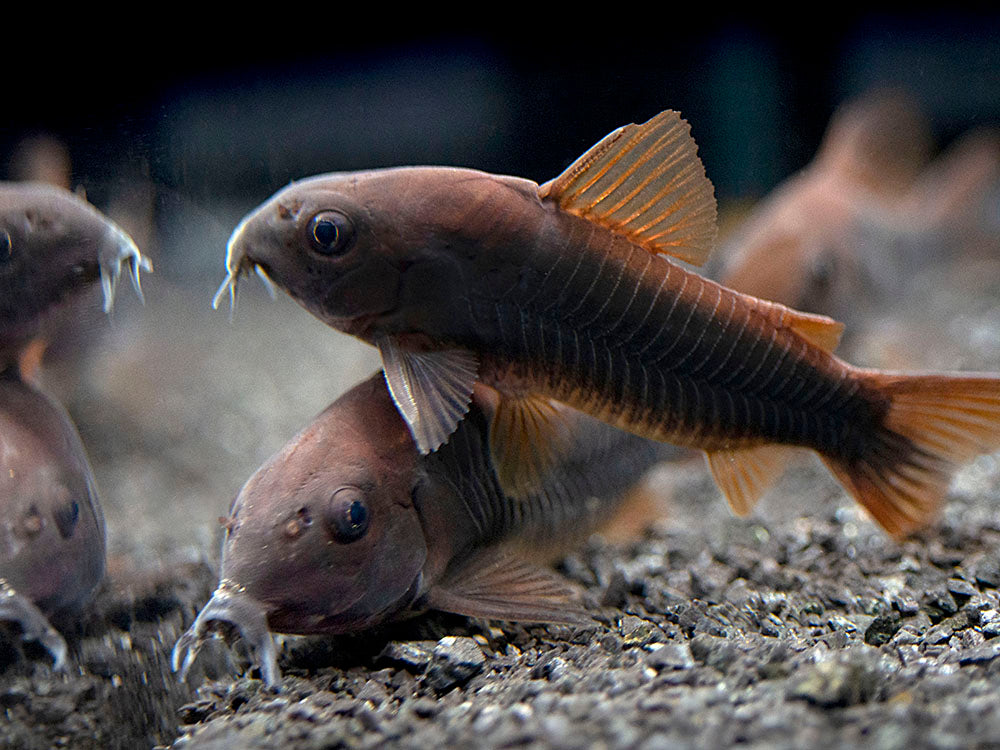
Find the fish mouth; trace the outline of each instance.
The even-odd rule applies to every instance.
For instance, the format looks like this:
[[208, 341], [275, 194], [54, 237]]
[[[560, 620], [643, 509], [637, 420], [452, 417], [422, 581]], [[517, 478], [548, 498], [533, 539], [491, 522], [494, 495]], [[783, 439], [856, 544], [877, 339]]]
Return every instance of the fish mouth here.
[[264, 605], [246, 593], [244, 588], [224, 579], [186, 632], [178, 639], [171, 653], [171, 665], [181, 681], [184, 681], [202, 646], [209, 636], [221, 631], [227, 643], [238, 635], [249, 647], [252, 663], [260, 669], [262, 681], [271, 689], [276, 689], [282, 677], [277, 662], [277, 651], [267, 620], [267, 613]]
[[132, 238], [118, 226], [109, 222], [109, 226], [98, 253], [98, 261], [103, 299], [103, 311], [109, 315], [113, 309], [118, 282], [123, 272], [123, 266], [127, 265], [130, 280], [140, 302], [145, 302], [141, 286], [140, 271], [152, 272], [152, 264], [149, 258], [142, 255]]
[[228, 293], [230, 305], [229, 312], [230, 322], [234, 318], [237, 305], [239, 280], [243, 276], [249, 274], [252, 270], [262, 282], [272, 300], [276, 297], [274, 284], [263, 265], [249, 258], [241, 245], [242, 235], [249, 221], [253, 218], [255, 214], [250, 214], [241, 221], [234, 230], [227, 243], [225, 266], [227, 274], [212, 299], [212, 308], [217, 310], [223, 297]]

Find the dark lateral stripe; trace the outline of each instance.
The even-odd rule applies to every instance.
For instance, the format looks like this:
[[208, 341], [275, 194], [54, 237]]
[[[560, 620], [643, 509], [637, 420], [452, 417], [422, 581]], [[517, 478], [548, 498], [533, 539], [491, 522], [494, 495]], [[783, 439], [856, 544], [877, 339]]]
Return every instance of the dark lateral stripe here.
[[[567, 304], [551, 306], [546, 295], [536, 296], [537, 306], [498, 315], [503, 350], [537, 365], [559, 393], [583, 395], [586, 405], [643, 433], [684, 442], [775, 439], [818, 447], [832, 445], [841, 437], [843, 420], [867, 412], [866, 400], [844, 366], [813, 349], [791, 331], [775, 328], [773, 307], [735, 293], [663, 259], [645, 254], [600, 231], [593, 235], [598, 244], [583, 262], [558, 261], [570, 281], [561, 293]], [[560, 252], [580, 251], [567, 244]], [[642, 418], [644, 426], [631, 422]]]

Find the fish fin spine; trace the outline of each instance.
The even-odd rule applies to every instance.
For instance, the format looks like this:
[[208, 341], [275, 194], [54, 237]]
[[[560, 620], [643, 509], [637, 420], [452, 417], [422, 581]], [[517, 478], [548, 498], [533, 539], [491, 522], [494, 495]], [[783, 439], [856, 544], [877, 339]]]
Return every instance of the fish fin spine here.
[[563, 210], [608, 228], [655, 254], [666, 254], [697, 265], [704, 264], [714, 247], [717, 233], [717, 210], [713, 187], [706, 175], [688, 124], [677, 112], [667, 110], [639, 125], [630, 124], [615, 130], [582, 155], [560, 175], [539, 188], [540, 199], [554, 201]]
[[931, 523], [937, 516], [955, 471], [976, 456], [1000, 449], [1000, 375], [958, 373], [918, 375], [861, 371], [868, 384], [889, 399], [889, 405], [880, 431], [865, 454], [848, 460], [822, 455], [823, 460], [838, 479], [890, 534], [899, 539]]

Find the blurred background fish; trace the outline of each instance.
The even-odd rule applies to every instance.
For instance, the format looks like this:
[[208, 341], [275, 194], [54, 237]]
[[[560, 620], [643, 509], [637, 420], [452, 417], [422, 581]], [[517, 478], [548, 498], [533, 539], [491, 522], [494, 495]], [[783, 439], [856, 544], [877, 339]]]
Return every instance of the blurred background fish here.
[[929, 271], [938, 275], [943, 283], [954, 283], [961, 268], [980, 261], [1000, 262], [1000, 235], [996, 232], [1000, 206], [1000, 133], [980, 128], [964, 134], [932, 161], [930, 126], [915, 100], [900, 92], [873, 91], [844, 104], [835, 112], [816, 156], [808, 166], [779, 185], [733, 226], [719, 253], [718, 279], [727, 286], [807, 311], [826, 314], [846, 323], [846, 340], [856, 339], [873, 317], [903, 307], [917, 275]]

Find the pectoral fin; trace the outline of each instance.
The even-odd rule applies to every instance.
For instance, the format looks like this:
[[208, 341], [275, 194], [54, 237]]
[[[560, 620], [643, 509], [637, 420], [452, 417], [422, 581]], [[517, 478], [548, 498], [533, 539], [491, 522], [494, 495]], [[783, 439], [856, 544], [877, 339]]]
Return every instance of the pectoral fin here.
[[690, 127], [676, 112], [667, 110], [641, 125], [631, 124], [615, 130], [580, 157], [558, 177], [539, 187], [540, 198], [554, 201], [564, 210], [609, 228], [654, 253], [667, 254], [698, 265], [704, 262], [715, 245], [717, 212], [713, 188], [697, 155], [697, 147], [690, 133]]
[[546, 397], [536, 394], [509, 396], [501, 394], [496, 404], [490, 429], [490, 441], [493, 463], [501, 486], [506, 494], [516, 498], [523, 498], [538, 491], [549, 471], [565, 451], [568, 441], [568, 425], [559, 404]]
[[434, 609], [474, 617], [514, 621], [574, 624], [586, 624], [591, 618], [576, 601], [576, 593], [569, 583], [554, 573], [536, 567], [501, 551], [487, 551], [476, 556], [454, 570], [441, 582], [431, 588], [427, 596], [427, 605]]
[[737, 450], [722, 450], [706, 453], [710, 469], [717, 484], [726, 496], [733, 510], [737, 515], [744, 516], [748, 514], [762, 494], [778, 479], [785, 469], [794, 449], [785, 446], [772, 444]]
[[403, 349], [393, 337], [385, 337], [376, 342], [381, 354], [386, 382], [397, 407], [407, 424], [421, 453], [430, 453], [446, 442], [468, 410], [477, 376], [478, 361], [474, 353], [464, 350], [452, 350], [417, 352]]

